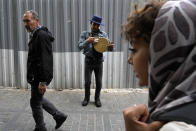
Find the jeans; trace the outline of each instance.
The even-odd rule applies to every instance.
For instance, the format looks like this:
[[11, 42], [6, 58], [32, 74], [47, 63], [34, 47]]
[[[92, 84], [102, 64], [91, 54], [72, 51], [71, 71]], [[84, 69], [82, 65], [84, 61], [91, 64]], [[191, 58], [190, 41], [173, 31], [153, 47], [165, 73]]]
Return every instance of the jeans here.
[[94, 71], [96, 82], [95, 98], [95, 100], [99, 98], [100, 96], [100, 94], [102, 86], [102, 82], [103, 68], [103, 61], [101, 60], [95, 60], [91, 58], [87, 57], [85, 57], [85, 97], [88, 101], [90, 97], [90, 88], [91, 80], [92, 72]]
[[44, 119], [43, 114], [43, 109], [45, 110], [54, 117], [55, 115], [58, 111], [55, 106], [46, 99], [45, 99], [43, 94], [41, 94], [38, 92], [38, 88], [39, 82], [33, 82], [31, 85], [31, 94], [30, 105], [32, 110], [32, 114], [36, 124], [36, 128], [40, 128], [41, 129], [45, 127]]

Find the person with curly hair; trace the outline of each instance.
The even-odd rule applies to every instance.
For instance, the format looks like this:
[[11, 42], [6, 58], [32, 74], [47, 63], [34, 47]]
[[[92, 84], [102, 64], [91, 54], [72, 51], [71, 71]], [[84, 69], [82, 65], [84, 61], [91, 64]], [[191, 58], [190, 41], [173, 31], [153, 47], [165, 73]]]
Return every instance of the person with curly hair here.
[[137, 77], [139, 80], [139, 86], [149, 86], [149, 96], [148, 107], [144, 104], [137, 105], [124, 109], [123, 112], [125, 123], [126, 131], [191, 131], [196, 130], [196, 116], [195, 112], [196, 106], [196, 36], [196, 0], [173, 0], [171, 1], [152, 1], [146, 4], [143, 8], [139, 9], [135, 5], [135, 11], [131, 12], [130, 16], [128, 16], [126, 24], [123, 25], [122, 32], [123, 36], [130, 42], [132, 48], [128, 59], [128, 63], [132, 64]]

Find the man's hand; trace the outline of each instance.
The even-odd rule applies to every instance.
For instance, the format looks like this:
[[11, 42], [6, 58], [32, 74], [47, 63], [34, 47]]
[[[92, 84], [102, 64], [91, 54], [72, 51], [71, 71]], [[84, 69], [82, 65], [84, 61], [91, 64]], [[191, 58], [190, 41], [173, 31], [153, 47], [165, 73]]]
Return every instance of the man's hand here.
[[129, 107], [125, 109], [124, 108], [123, 114], [125, 122], [126, 131], [158, 131], [163, 125], [164, 124], [158, 121], [153, 122], [149, 124], [145, 122], [147, 121], [145, 120], [147, 120], [149, 116], [149, 112], [147, 106], [143, 104], [135, 106], [132, 107]]
[[89, 37], [87, 40], [88, 43], [94, 43], [95, 41], [95, 37]]
[[40, 94], [44, 94], [46, 90], [46, 85], [44, 83], [44, 85], [40, 82], [38, 87], [38, 91]]
[[108, 46], [108, 50], [111, 51], [113, 50], [115, 44], [113, 43], [115, 42], [109, 42]]

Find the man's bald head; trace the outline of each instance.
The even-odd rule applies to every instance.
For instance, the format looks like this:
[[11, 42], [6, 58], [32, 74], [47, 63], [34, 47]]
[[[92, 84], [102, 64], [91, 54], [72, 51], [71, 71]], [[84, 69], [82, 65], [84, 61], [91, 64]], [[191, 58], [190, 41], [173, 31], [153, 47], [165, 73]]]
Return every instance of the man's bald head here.
[[28, 10], [30, 11], [26, 11], [23, 17], [23, 19], [24, 25], [26, 29], [28, 32], [32, 32], [39, 24], [39, 18], [37, 12], [33, 10]]
[[33, 19], [39, 19], [38, 13], [36, 11], [32, 10], [29, 10], [25, 12], [26, 13], [24, 14], [29, 13], [32, 15]]

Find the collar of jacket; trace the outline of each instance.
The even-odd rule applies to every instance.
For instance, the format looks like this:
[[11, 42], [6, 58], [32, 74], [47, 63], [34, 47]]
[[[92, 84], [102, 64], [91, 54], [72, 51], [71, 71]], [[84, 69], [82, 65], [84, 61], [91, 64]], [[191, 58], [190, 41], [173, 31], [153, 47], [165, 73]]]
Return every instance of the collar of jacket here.
[[30, 44], [33, 39], [34, 35], [36, 32], [37, 31], [40, 29], [41, 29], [42, 26], [39, 25], [39, 26], [35, 28], [31, 33], [30, 31], [30, 40], [29, 42]]
[[40, 25], [38, 26], [31, 32], [30, 33], [30, 38], [31, 40], [33, 36], [36, 31], [42, 27]]
[[98, 34], [102, 34], [102, 30], [101, 32], [100, 29], [96, 32], [92, 32], [91, 30], [90, 35], [95, 36], [100, 35]]

